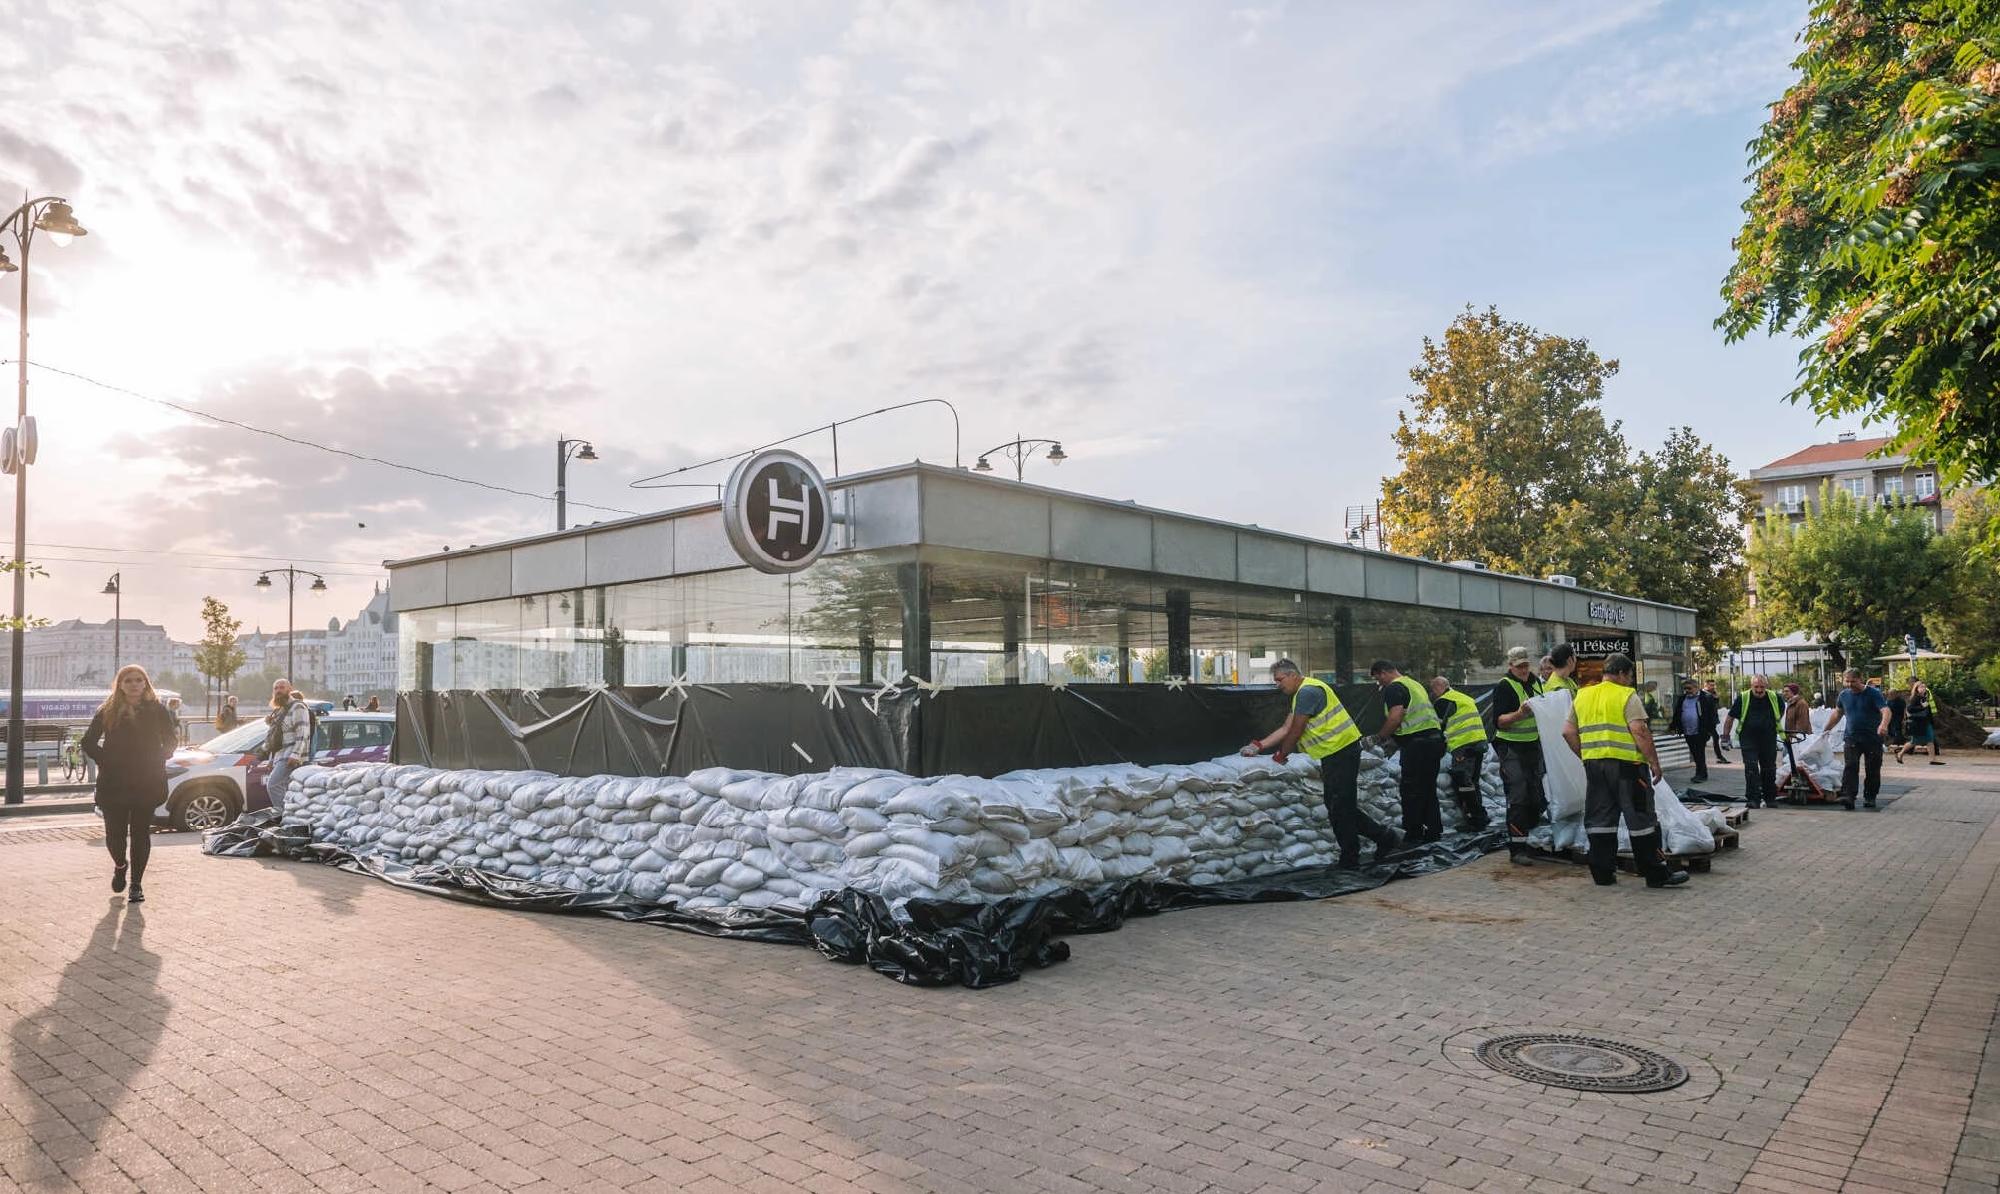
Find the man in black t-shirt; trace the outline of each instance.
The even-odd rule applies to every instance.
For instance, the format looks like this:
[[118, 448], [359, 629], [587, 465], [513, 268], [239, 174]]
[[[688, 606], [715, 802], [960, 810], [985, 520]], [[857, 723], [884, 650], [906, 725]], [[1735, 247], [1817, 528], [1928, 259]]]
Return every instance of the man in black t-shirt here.
[[1727, 739], [1733, 726], [1741, 725], [1737, 736], [1744, 756], [1746, 804], [1752, 809], [1759, 807], [1761, 801], [1776, 805], [1776, 760], [1778, 736], [1783, 716], [1781, 697], [1769, 690], [1767, 676], [1754, 675], [1747, 691], [1740, 691], [1725, 715], [1721, 729], [1721, 736]]
[[1439, 769], [1447, 750], [1440, 716], [1430, 693], [1417, 681], [1403, 674], [1391, 661], [1378, 660], [1370, 667], [1370, 676], [1379, 686], [1384, 705], [1384, 722], [1374, 741], [1384, 745], [1393, 737], [1401, 753], [1399, 791], [1403, 817], [1403, 838], [1410, 846], [1439, 840], [1443, 833], [1437, 786]]

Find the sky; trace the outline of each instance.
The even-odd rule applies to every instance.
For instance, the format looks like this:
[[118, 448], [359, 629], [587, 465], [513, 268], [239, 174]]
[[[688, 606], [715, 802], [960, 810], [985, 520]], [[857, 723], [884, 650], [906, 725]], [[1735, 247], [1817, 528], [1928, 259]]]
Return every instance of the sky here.
[[[343, 5], [168, 0], [80, 5], [0, 0], [0, 188], [67, 196], [89, 236], [31, 250], [30, 406], [42, 438], [29, 493], [30, 614], [109, 618], [108, 575], [122, 573], [124, 613], [197, 638], [201, 597], [220, 596], [249, 627], [284, 628], [285, 588], [254, 589], [258, 568], [290, 562], [325, 574], [327, 593], [298, 592], [299, 626], [353, 617], [392, 558], [552, 530], [553, 502], [467, 486], [320, 450], [329, 447], [546, 495], [558, 436], [589, 438], [601, 459], [571, 466], [572, 523], [686, 504], [702, 491], [629, 489], [628, 482], [896, 402], [945, 397], [962, 416], [962, 444], [942, 407], [923, 406], [842, 429], [841, 470], [963, 459], [1017, 434], [1060, 439], [1070, 460], [1029, 464], [1031, 482], [1338, 540], [1345, 506], [1372, 501], [1396, 463], [1390, 436], [1422, 344], [1471, 304], [1590, 344], [1622, 364], [1605, 404], [1639, 448], [1688, 423], [1745, 470], [1842, 431], [1785, 402], [1799, 346], [1787, 338], [1726, 345], [1712, 324], [1744, 193], [1745, 145], [1789, 80], [1805, 3], [1584, 0], [1378, 4], [1252, 3], [522, 2]], [[180, 413], [161, 400], [283, 433], [294, 443]], [[0, 287], [8, 327], [17, 312], [16, 274]], [[824, 435], [798, 444], [832, 471]]]

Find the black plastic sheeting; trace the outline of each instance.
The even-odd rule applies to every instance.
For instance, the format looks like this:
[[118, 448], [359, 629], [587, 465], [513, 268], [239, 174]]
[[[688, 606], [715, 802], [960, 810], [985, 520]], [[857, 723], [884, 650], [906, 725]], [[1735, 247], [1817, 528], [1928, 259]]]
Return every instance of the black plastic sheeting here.
[[[934, 690], [908, 683], [893, 689], [822, 686], [747, 684], [405, 692], [398, 697], [393, 761], [448, 769], [539, 770], [567, 776], [684, 774], [710, 765], [794, 775], [843, 765], [884, 768], [922, 776], [953, 774], [990, 776], [1017, 769], [1122, 763], [1191, 763], [1225, 755], [1278, 726], [1289, 701], [1272, 686], [1080, 684], [1056, 690], [1045, 685], [998, 685]], [[1341, 699], [1365, 731], [1380, 725], [1381, 703], [1374, 685], [1339, 688]]]
[[1314, 868], [1267, 875], [1230, 884], [1204, 886], [1139, 880], [988, 903], [909, 900], [899, 920], [881, 898], [852, 888], [828, 894], [803, 913], [778, 909], [682, 910], [670, 902], [646, 902], [611, 893], [589, 893], [497, 875], [465, 865], [408, 865], [311, 840], [309, 829], [297, 822], [277, 825], [266, 810], [204, 834], [203, 852], [225, 857], [277, 857], [320, 862], [411, 890], [517, 911], [599, 915], [720, 937], [812, 946], [834, 961], [863, 965], [906, 985], [982, 988], [1001, 985], [1070, 957], [1066, 936], [1114, 931], [1129, 918], [1194, 907], [1328, 898], [1376, 888], [1392, 880], [1435, 873], [1472, 861], [1503, 844], [1500, 831], [1455, 835], [1357, 870]]

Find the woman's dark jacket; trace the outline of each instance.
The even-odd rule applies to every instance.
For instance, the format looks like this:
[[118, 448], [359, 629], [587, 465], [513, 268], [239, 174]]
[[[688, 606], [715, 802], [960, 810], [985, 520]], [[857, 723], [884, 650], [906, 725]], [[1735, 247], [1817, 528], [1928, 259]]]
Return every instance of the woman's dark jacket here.
[[154, 808], [167, 797], [165, 761], [178, 746], [172, 714], [157, 700], [145, 702], [107, 728], [102, 710], [95, 714], [81, 742], [82, 751], [96, 763], [99, 774], [95, 798], [100, 807]]

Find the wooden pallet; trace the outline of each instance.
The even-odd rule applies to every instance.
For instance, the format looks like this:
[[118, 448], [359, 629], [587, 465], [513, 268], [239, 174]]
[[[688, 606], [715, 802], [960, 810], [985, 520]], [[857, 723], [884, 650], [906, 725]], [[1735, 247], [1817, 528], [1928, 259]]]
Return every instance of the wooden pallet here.
[[[1685, 869], [1692, 873], [1708, 873], [1711, 869], [1711, 858], [1707, 855], [1680, 856], [1676, 855], [1663, 855], [1663, 861], [1671, 868]], [[1582, 865], [1588, 865], [1588, 852], [1584, 849], [1571, 848], [1548, 856]], [[1617, 869], [1627, 874], [1636, 874], [1633, 854], [1622, 852], [1617, 855]]]
[[1740, 834], [1733, 830], [1726, 830], [1713, 832], [1717, 851], [1740, 849]]

